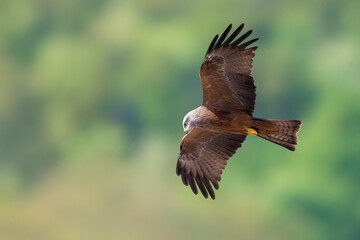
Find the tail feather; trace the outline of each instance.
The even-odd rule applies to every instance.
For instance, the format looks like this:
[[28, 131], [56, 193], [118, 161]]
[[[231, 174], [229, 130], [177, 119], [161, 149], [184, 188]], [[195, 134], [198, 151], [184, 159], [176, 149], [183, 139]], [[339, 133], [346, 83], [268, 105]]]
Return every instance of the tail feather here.
[[255, 123], [258, 133], [257, 135], [262, 138], [282, 146], [292, 151], [296, 150], [294, 145], [297, 145], [297, 133], [299, 132], [302, 122], [297, 120], [272, 120], [258, 119], [254, 119]]

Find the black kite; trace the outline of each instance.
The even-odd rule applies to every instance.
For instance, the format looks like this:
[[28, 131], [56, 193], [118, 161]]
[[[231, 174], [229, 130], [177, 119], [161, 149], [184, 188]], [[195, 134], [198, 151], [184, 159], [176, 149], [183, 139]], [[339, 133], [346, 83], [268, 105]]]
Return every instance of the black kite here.
[[238, 37], [245, 24], [241, 25], [227, 38], [232, 26], [231, 23], [221, 36], [216, 35], [212, 41], [206, 53], [205, 58], [200, 70], [200, 76], [203, 94], [203, 102], [201, 106], [189, 112], [185, 117], [183, 123], [184, 130], [187, 134], [182, 138], [176, 171], [177, 175], [181, 175], [183, 183], [190, 186], [193, 192], [197, 194], [199, 189], [206, 199], [209, 194], [213, 200], [215, 195], [212, 185], [218, 190], [222, 172], [226, 165], [229, 158], [233, 155], [248, 135], [255, 135], [294, 151], [297, 143], [297, 133], [300, 129], [301, 121], [295, 120], [269, 120], [252, 117], [255, 105], [255, 85], [251, 75], [254, 52], [258, 47], [247, 47], [259, 39], [258, 38], [243, 42], [253, 32], [251, 30]]

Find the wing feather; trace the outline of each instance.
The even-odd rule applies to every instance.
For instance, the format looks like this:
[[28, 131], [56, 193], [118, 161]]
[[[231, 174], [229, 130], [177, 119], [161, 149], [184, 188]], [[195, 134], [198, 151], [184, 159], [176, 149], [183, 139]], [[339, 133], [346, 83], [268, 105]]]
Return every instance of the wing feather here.
[[243, 29], [244, 25], [245, 24], [241, 24], [229, 37], [224, 43], [223, 45], [225, 46], [230, 44], [236, 37], [241, 31]]
[[213, 48], [218, 38], [218, 35], [216, 35], [213, 39], [209, 46], [207, 51], [206, 54], [207, 54], [212, 51]]
[[208, 198], [208, 194], [207, 190], [206, 190], [203, 182], [199, 176], [198, 175], [195, 179], [198, 186], [201, 192], [205, 198]]
[[215, 46], [215, 48], [219, 48], [226, 37], [230, 31], [232, 27], [232, 24], [230, 24], [225, 30], [221, 36], [220, 37]]
[[181, 151], [178, 159], [176, 173], [181, 176], [184, 185], [190, 185], [190, 187], [196, 195], [198, 192], [198, 187], [206, 199], [210, 195], [214, 200], [215, 194], [212, 185], [216, 189], [220, 188], [218, 183], [221, 179], [221, 174], [227, 163], [227, 160], [235, 153], [237, 148], [239, 148], [246, 137], [246, 135], [233, 134], [229, 133], [220, 133], [210, 132], [199, 128], [195, 128], [187, 135], [183, 139], [181, 145]]
[[253, 39], [244, 43], [243, 43], [237, 47], [241, 48], [239, 49], [245, 49], [245, 48], [258, 40], [260, 39], [258, 38], [254, 38], [256, 39]]
[[250, 30], [248, 31], [236, 40], [230, 45], [235, 46], [236, 46], [242, 42], [244, 40], [250, 35], [251, 35], [252, 31], [253, 30]]

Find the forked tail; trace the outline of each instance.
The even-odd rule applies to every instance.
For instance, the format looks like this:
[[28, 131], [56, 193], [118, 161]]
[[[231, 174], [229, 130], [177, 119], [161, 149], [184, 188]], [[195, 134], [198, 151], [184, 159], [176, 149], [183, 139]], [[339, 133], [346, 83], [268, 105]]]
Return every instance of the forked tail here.
[[257, 136], [282, 146], [294, 152], [297, 142], [297, 133], [299, 132], [302, 122], [297, 120], [270, 120], [253, 118], [255, 124], [254, 128], [257, 132]]

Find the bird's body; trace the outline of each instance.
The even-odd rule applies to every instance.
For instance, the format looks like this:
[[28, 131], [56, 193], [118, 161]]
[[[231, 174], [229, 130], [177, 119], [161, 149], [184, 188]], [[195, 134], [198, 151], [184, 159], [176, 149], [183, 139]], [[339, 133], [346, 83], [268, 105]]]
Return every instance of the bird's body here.
[[252, 125], [252, 119], [249, 115], [244, 112], [240, 111], [232, 112], [214, 112], [210, 110], [205, 106], [201, 106], [193, 110], [193, 116], [195, 120], [193, 127], [200, 128], [208, 131], [217, 132], [223, 132], [241, 134], [246, 134], [246, 128], [250, 128]]
[[184, 117], [183, 124], [184, 130], [187, 134], [182, 138], [176, 172], [181, 176], [184, 184], [189, 185], [196, 195], [199, 189], [206, 198], [210, 195], [214, 200], [215, 196], [212, 186], [218, 189], [222, 172], [226, 165], [227, 161], [236, 151], [248, 135], [255, 135], [280, 145], [294, 152], [297, 141], [296, 133], [300, 130], [301, 121], [295, 120], [271, 120], [255, 118], [252, 114], [255, 106], [255, 85], [251, 75], [254, 52], [258, 47], [246, 48], [258, 39], [254, 39], [244, 43], [242, 42], [251, 34], [251, 30], [247, 32], [235, 40], [244, 25], [242, 24], [226, 39], [231, 28], [231, 24], [218, 39], [218, 34], [211, 42], [200, 70], [200, 78], [202, 83], [203, 97], [203, 102], [201, 106], [191, 111]]

